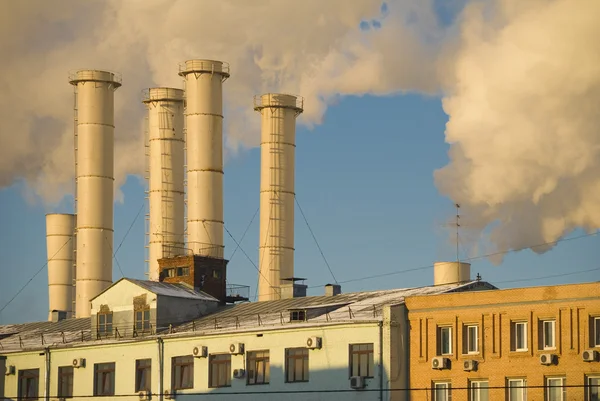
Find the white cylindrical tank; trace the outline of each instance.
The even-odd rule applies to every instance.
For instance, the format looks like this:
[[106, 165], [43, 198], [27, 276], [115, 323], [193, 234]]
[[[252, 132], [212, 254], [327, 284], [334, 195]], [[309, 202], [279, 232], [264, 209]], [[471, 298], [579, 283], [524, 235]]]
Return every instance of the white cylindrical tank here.
[[269, 93], [254, 98], [254, 110], [261, 112], [261, 165], [260, 198], [259, 275], [258, 301], [281, 299], [281, 279], [294, 277], [294, 218], [295, 196], [295, 140], [296, 118], [303, 110], [303, 98], [291, 95]]
[[217, 258], [224, 258], [223, 176], [223, 137], [222, 133], [223, 117], [222, 83], [229, 77], [229, 64], [220, 61], [206, 60], [189, 60], [181, 65], [179, 74], [185, 78], [186, 104], [185, 118], [186, 124], [187, 201], [187, 247], [195, 254]]
[[148, 110], [149, 172], [149, 186], [148, 190], [149, 206], [149, 280], [159, 281], [159, 272], [158, 259], [175, 256], [184, 253], [184, 137], [183, 133], [184, 117], [183, 113], [184, 105], [184, 90], [171, 88], [150, 88], [144, 95], [144, 101]]
[[453, 262], [438, 262], [434, 263], [434, 285], [452, 284], [457, 283], [470, 281], [470, 263], [460, 262], [455, 261]]
[[48, 320], [52, 321], [52, 310], [66, 311], [68, 319], [73, 316], [72, 311], [73, 303], [72, 299], [73, 293], [73, 261], [75, 246], [74, 232], [75, 230], [75, 215], [71, 214], [46, 214], [46, 223], [47, 260], [48, 274], [49, 310]]
[[76, 317], [88, 317], [90, 313], [90, 300], [112, 284], [114, 168], [114, 91], [121, 86], [121, 79], [115, 73], [95, 70], [80, 70], [70, 76], [70, 83], [76, 86], [77, 128], [77, 168], [76, 181], [77, 187], [76, 200], [77, 204], [76, 303]]

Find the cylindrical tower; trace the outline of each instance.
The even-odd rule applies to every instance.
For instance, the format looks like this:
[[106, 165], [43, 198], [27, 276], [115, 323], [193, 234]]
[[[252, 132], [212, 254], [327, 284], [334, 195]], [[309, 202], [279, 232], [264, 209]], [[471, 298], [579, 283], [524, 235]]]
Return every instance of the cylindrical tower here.
[[295, 132], [296, 118], [303, 110], [303, 98], [290, 95], [269, 93], [254, 98], [254, 110], [261, 112], [261, 166], [260, 199], [259, 276], [258, 301], [281, 299], [281, 279], [291, 279], [294, 275], [294, 232], [295, 180]]
[[73, 258], [75, 246], [74, 232], [75, 230], [75, 215], [71, 214], [46, 214], [46, 221], [47, 263], [48, 271], [49, 311], [48, 319], [52, 321], [52, 311], [54, 310], [66, 312], [68, 318], [72, 317], [73, 275]]
[[121, 79], [115, 73], [95, 70], [81, 70], [69, 76], [69, 82], [76, 87], [77, 129], [77, 153], [76, 194], [77, 210], [76, 297], [76, 317], [88, 317], [90, 313], [90, 299], [112, 284], [114, 165], [114, 91], [121, 86]]
[[438, 262], [434, 263], [434, 285], [454, 284], [464, 282], [470, 281], [470, 263], [460, 262], [455, 261], [453, 262]]
[[159, 270], [158, 259], [180, 255], [184, 250], [184, 145], [183, 126], [184, 90], [172, 88], [152, 88], [145, 92], [143, 101], [146, 105], [148, 110], [149, 179], [148, 197], [149, 201], [149, 280], [159, 281]]
[[223, 176], [223, 139], [222, 135], [223, 115], [222, 84], [229, 76], [229, 64], [220, 61], [206, 60], [189, 60], [181, 65], [179, 74], [185, 78], [186, 102], [185, 118], [186, 122], [187, 203], [187, 246], [194, 254], [222, 259], [224, 255]]

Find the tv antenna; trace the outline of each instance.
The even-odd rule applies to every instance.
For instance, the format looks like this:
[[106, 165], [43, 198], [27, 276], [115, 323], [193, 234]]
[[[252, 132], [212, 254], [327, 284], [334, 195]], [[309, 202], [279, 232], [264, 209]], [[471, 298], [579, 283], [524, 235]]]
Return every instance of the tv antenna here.
[[457, 203], [455, 203], [456, 213], [456, 219], [455, 223], [456, 231], [456, 259], [458, 264], [460, 262], [459, 255], [459, 245], [460, 241], [459, 237], [460, 221], [460, 205]]

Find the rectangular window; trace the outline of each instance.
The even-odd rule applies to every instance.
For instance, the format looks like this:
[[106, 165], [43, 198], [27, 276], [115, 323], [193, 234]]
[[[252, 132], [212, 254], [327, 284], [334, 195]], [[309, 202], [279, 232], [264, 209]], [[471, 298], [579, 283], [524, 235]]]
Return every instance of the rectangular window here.
[[39, 369], [28, 369], [24, 370], [18, 370], [18, 400], [29, 400], [38, 399], [39, 395]]
[[151, 391], [151, 359], [140, 359], [136, 361], [135, 384], [135, 392], [146, 391]]
[[507, 397], [508, 401], [526, 401], [527, 389], [526, 379], [507, 379]]
[[367, 344], [350, 344], [350, 376], [374, 377], [374, 346], [372, 342]]
[[469, 387], [469, 401], [489, 401], [489, 382], [486, 380], [478, 380], [476, 381], [471, 381]]
[[270, 377], [270, 363], [269, 350], [264, 351], [252, 351], [247, 353], [247, 385], [264, 384], [268, 384]]
[[193, 382], [194, 370], [194, 358], [191, 354], [187, 356], [180, 356], [172, 358], [172, 389], [176, 390], [183, 389], [190, 389], [194, 386]]
[[291, 348], [285, 350], [286, 360], [286, 382], [309, 382], [309, 352], [307, 348]]
[[438, 355], [447, 355], [452, 354], [452, 327], [448, 326], [437, 327], [437, 335]]
[[433, 390], [433, 401], [451, 401], [451, 382], [435, 382]]
[[552, 350], [556, 348], [555, 337], [555, 320], [545, 320], [541, 321], [540, 328], [542, 330], [541, 335], [541, 341], [542, 339], [541, 348], [544, 350]]
[[511, 351], [528, 351], [527, 338], [527, 322], [511, 322]]
[[61, 398], [71, 398], [73, 395], [73, 382], [74, 368], [71, 366], [64, 366], [58, 368], [58, 392], [57, 396]]
[[93, 396], [115, 396], [115, 362], [112, 363], [102, 363], [94, 364], [94, 383]]
[[554, 377], [552, 378], [546, 378], [546, 386], [545, 391], [546, 395], [545, 400], [548, 401], [562, 401], [566, 400], [566, 378], [562, 377]]
[[177, 276], [181, 277], [182, 276], [189, 276], [190, 272], [190, 268], [188, 267], [178, 267], [176, 270]]
[[306, 321], [306, 311], [304, 310], [295, 310], [290, 312], [290, 321]]
[[600, 376], [591, 376], [586, 378], [586, 401], [600, 401]]
[[150, 311], [148, 308], [141, 310], [135, 311], [135, 329], [137, 333], [142, 333], [150, 331]]
[[463, 333], [463, 354], [479, 354], [478, 333], [478, 325], [473, 324], [469, 324], [464, 326]]
[[105, 312], [97, 314], [97, 331], [98, 335], [112, 335], [113, 316], [112, 312]]
[[592, 317], [590, 320], [590, 338], [591, 342], [590, 346], [595, 347], [600, 347], [600, 317]]
[[213, 388], [220, 387], [227, 387], [231, 386], [231, 354], [218, 354], [216, 355], [210, 355], [209, 362], [209, 387]]

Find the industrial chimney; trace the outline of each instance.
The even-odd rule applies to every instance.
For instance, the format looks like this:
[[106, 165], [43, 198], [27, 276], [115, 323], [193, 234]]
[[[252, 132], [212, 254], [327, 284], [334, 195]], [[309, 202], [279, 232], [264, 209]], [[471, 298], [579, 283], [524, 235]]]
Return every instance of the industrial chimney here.
[[187, 246], [194, 254], [213, 258], [224, 259], [223, 178], [223, 140], [222, 135], [223, 115], [222, 84], [229, 76], [229, 64], [220, 61], [206, 60], [190, 60], [180, 65], [179, 75], [185, 78], [186, 102], [185, 120], [186, 127], [187, 199]]
[[293, 297], [297, 286], [306, 289], [305, 285], [296, 285], [294, 275], [294, 256], [295, 156], [295, 130], [296, 118], [303, 110], [303, 98], [290, 95], [269, 93], [254, 98], [254, 110], [261, 112], [261, 166], [260, 199], [259, 274], [258, 300], [262, 301]]
[[53, 311], [58, 311], [65, 312], [68, 318], [72, 317], [73, 299], [73, 273], [74, 265], [73, 261], [75, 246], [74, 232], [75, 230], [75, 215], [71, 214], [46, 214], [46, 223], [47, 260], [48, 274], [49, 310], [48, 320], [53, 321]]
[[184, 90], [172, 88], [152, 88], [145, 92], [143, 101], [146, 105], [148, 110], [149, 182], [148, 194], [149, 202], [149, 280], [159, 281], [159, 268], [158, 259], [172, 257], [184, 253], [184, 143], [183, 126]]
[[470, 281], [470, 268], [471, 264], [469, 263], [455, 261], [453, 262], [438, 262], [434, 263], [434, 285], [439, 285], [460, 283]]
[[114, 73], [96, 70], [80, 70], [69, 76], [69, 82], [75, 86], [75, 103], [76, 113], [75, 136], [76, 162], [76, 210], [77, 218], [76, 241], [77, 245], [76, 262], [76, 317], [90, 317], [90, 300], [112, 284], [112, 279], [114, 155], [114, 91], [121, 86], [121, 79]]

